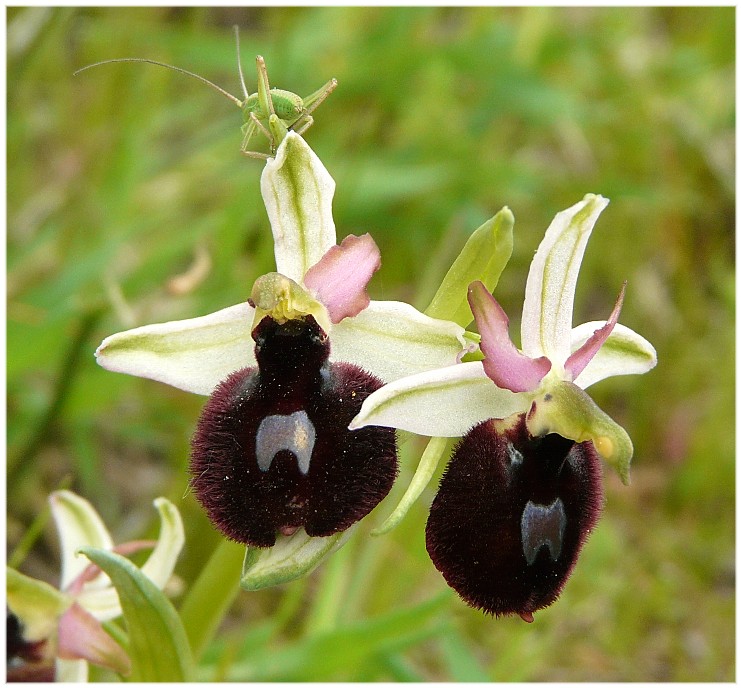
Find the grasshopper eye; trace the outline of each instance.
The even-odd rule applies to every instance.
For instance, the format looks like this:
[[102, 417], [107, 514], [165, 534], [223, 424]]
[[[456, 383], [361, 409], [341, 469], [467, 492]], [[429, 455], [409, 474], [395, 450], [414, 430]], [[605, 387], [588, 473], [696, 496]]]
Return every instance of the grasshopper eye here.
[[231, 539], [258, 547], [272, 547], [277, 533], [290, 534], [302, 526], [310, 536], [327, 536], [344, 530], [369, 513], [387, 494], [398, 472], [394, 429], [369, 426], [353, 432], [347, 429], [366, 397], [383, 383], [353, 364], [330, 362], [328, 337], [312, 317], [280, 323], [265, 316], [253, 333], [258, 366], [235, 372], [218, 386], [203, 410], [193, 439], [190, 468], [194, 493], [215, 526]]
[[548, 606], [556, 600], [571, 572], [586, 538], [596, 524], [602, 505], [601, 471], [597, 453], [591, 442], [577, 443], [554, 434], [534, 438], [528, 433], [523, 415], [506, 429], [490, 420], [477, 425], [460, 441], [441, 480], [439, 490], [431, 508], [426, 530], [426, 543], [431, 559], [448, 583], [469, 605], [494, 615], [519, 614], [525, 621], [533, 621], [533, 612]]

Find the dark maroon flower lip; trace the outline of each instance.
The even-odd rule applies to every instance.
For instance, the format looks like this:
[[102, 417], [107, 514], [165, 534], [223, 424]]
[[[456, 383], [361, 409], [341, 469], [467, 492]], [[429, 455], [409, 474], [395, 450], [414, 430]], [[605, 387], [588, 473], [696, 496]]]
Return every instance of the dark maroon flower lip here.
[[473, 428], [457, 445], [431, 508], [426, 530], [426, 543], [430, 557], [449, 585], [471, 606], [496, 616], [517, 614], [527, 621], [533, 621], [533, 613], [550, 605], [558, 598], [576, 562], [584, 542], [596, 523], [602, 507], [601, 470], [598, 455], [591, 442], [576, 443], [556, 434], [533, 437], [527, 430], [524, 413], [506, 421], [486, 421]]
[[193, 491], [216, 527], [233, 540], [260, 547], [273, 546], [277, 533], [290, 534], [303, 527], [309, 536], [327, 536], [344, 530], [369, 513], [387, 494], [398, 472], [394, 429], [373, 427], [351, 432], [347, 427], [367, 396], [382, 385], [381, 381], [355, 365], [328, 361], [330, 348], [327, 336], [312, 317], [279, 323], [268, 316], [253, 330], [257, 366], [235, 372], [219, 385], [204, 408], [192, 441], [191, 469]]

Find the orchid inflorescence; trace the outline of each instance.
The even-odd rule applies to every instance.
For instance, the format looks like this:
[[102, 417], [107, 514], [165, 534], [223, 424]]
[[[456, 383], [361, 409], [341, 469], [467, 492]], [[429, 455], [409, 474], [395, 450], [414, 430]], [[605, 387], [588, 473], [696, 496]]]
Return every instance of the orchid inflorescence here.
[[[190, 487], [214, 525], [227, 538], [246, 545], [241, 587], [254, 590], [305, 575], [347, 540], [356, 525], [386, 497], [398, 473], [395, 428], [431, 437], [406, 494], [377, 534], [390, 530], [405, 514], [428, 483], [450, 437], [458, 437], [430, 510], [426, 531], [427, 552], [449, 585], [470, 605], [492, 615], [517, 614], [527, 621], [558, 597], [603, 506], [600, 458], [613, 467], [627, 484], [633, 449], [628, 433], [596, 405], [585, 389], [612, 375], [645, 373], [656, 364], [656, 352], [647, 340], [617, 322], [627, 290], [624, 283], [609, 318], [572, 327], [573, 303], [579, 269], [591, 231], [609, 201], [593, 194], [556, 215], [530, 264], [521, 322], [521, 349], [510, 339], [508, 317], [491, 293], [511, 253], [513, 217], [506, 207], [473, 234], [448, 273], [426, 314], [403, 302], [370, 300], [365, 288], [380, 265], [380, 251], [370, 235], [348, 236], [338, 245], [331, 207], [335, 184], [321, 161], [298, 134], [276, 128], [277, 150], [262, 172], [261, 189], [274, 237], [276, 271], [257, 278], [246, 301], [201, 317], [140, 327], [107, 337], [96, 350], [97, 362], [106, 369], [157, 380], [208, 397], [191, 442]], [[75, 555], [82, 545], [127, 553], [140, 546], [116, 548], [92, 506], [64, 490], [51, 496], [52, 511], [62, 538], [63, 567], [60, 591], [10, 569], [8, 602], [22, 632], [21, 650], [33, 654], [51, 649], [59, 677], [85, 679], [89, 661], [126, 674], [128, 657], [99, 624], [122, 613], [113, 588], [100, 571]], [[179, 514], [169, 502], [159, 499], [162, 534], [142, 572], [163, 587], [184, 541]], [[479, 334], [465, 331], [473, 318]]]
[[[163, 381], [191, 392], [210, 394], [192, 441], [191, 488], [216, 527], [227, 537], [247, 545], [242, 585], [249, 590], [305, 574], [345, 540], [353, 526], [387, 496], [398, 471], [394, 427], [435, 438], [460, 436], [432, 506], [427, 528], [427, 551], [450, 585], [471, 605], [496, 615], [516, 613], [526, 619], [556, 599], [602, 509], [600, 457], [613, 466], [626, 483], [633, 449], [628, 434], [593, 402], [584, 389], [608, 376], [644, 372], [656, 365], [655, 349], [643, 338], [617, 321], [625, 294], [624, 284], [609, 319], [572, 328], [573, 300], [578, 272], [591, 230], [608, 200], [592, 195], [557, 215], [533, 259], [525, 293], [521, 351], [509, 338], [507, 316], [490, 292], [511, 252], [511, 240], [489, 245], [499, 266], [494, 276], [475, 261], [457, 261], [440, 290], [466, 295], [470, 310], [433, 308], [434, 319], [401, 302], [370, 301], [365, 288], [380, 264], [379, 250], [369, 235], [347, 237], [337, 246], [331, 208], [335, 182], [302, 137], [290, 131], [263, 170], [261, 188], [275, 240], [276, 272], [257, 278], [247, 302], [190, 320], [149, 325], [108, 337], [95, 352], [99, 363], [108, 369]], [[431, 474], [429, 462], [440, 458], [438, 450], [425, 453], [419, 470]], [[419, 480], [400, 511], [406, 512], [428, 478]], [[494, 218], [511, 234], [511, 215], [506, 208]], [[464, 330], [473, 316], [480, 336]]]

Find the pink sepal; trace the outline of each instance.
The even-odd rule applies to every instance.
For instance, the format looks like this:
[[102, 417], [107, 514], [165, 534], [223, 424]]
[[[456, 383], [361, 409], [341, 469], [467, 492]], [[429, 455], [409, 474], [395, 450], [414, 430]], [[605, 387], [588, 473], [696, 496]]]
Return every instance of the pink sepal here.
[[576, 380], [577, 378], [600, 349], [612, 332], [617, 322], [623, 303], [625, 292], [627, 282], [624, 282], [617, 300], [612, 312], [608, 320], [604, 326], [596, 330], [582, 346], [571, 354], [565, 363], [565, 369], [571, 373], [571, 379]]
[[332, 323], [336, 324], [345, 318], [355, 316], [367, 307], [370, 301], [365, 289], [373, 274], [380, 266], [380, 251], [370, 235], [366, 234], [359, 237], [352, 235], [347, 236], [340, 245], [331, 247], [317, 263], [308, 270], [304, 277], [304, 283], [317, 297], [327, 307]]
[[468, 298], [481, 338], [480, 347], [484, 355], [483, 367], [487, 375], [498, 387], [516, 392], [522, 392], [534, 390], [552, 366], [547, 357], [530, 358], [521, 353], [510, 339], [508, 331], [508, 316], [480, 280], [469, 284]]
[[60, 658], [69, 660], [82, 659], [97, 665], [109, 668], [120, 674], [127, 675], [131, 670], [131, 663], [129, 657], [123, 649], [103, 628], [100, 622], [75, 601], [60, 618], [58, 628], [58, 646], [57, 653]]

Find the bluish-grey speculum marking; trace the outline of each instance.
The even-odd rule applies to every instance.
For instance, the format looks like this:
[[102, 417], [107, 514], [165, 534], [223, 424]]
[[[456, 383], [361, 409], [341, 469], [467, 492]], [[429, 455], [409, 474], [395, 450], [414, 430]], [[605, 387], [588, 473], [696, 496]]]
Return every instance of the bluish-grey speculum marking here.
[[301, 410], [288, 415], [268, 415], [260, 423], [256, 437], [256, 457], [258, 466], [263, 473], [269, 469], [276, 454], [284, 450], [290, 451], [296, 458], [300, 472], [306, 476], [308, 472], [316, 436], [315, 428], [305, 411]]
[[510, 461], [510, 465], [511, 467], [519, 465], [523, 462], [523, 455], [511, 442], [507, 442], [507, 451]]
[[562, 540], [566, 522], [566, 517], [563, 504], [559, 497], [548, 506], [541, 505], [528, 501], [523, 511], [521, 521], [521, 531], [523, 551], [528, 565], [533, 564], [542, 546], [547, 546], [552, 560], [557, 560], [561, 552]]

